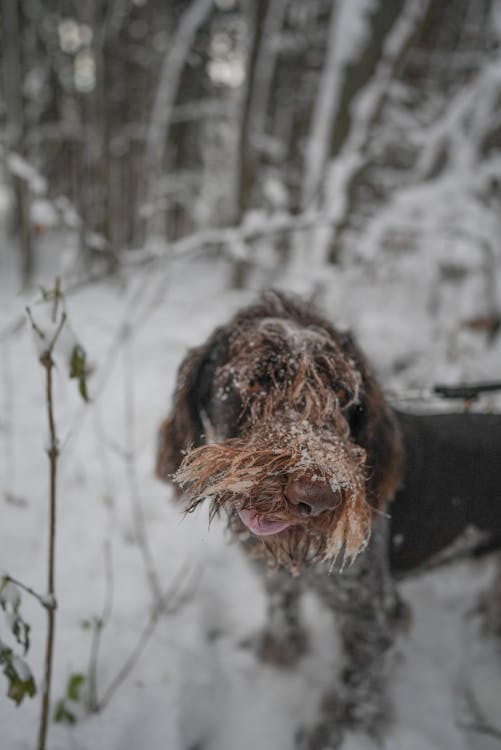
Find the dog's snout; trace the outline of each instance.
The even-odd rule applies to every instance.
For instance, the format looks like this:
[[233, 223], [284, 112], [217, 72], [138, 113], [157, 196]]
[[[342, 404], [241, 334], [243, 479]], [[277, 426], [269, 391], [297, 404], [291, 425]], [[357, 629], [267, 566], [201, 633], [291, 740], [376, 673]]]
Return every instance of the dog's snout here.
[[295, 479], [290, 478], [287, 483], [284, 489], [284, 494], [287, 499], [298, 511], [302, 516], [315, 516], [327, 510], [331, 510], [339, 504], [339, 494], [333, 491], [328, 483], [321, 481], [314, 481], [310, 479], [303, 478]]

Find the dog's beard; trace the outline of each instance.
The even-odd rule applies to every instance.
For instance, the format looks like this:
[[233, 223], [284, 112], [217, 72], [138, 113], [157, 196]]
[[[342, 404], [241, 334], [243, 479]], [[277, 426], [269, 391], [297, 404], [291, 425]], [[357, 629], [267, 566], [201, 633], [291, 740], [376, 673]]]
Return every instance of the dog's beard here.
[[[211, 501], [210, 518], [214, 517], [223, 507], [228, 511], [231, 529], [243, 540], [252, 555], [265, 558], [271, 567], [284, 567], [297, 574], [305, 562], [329, 562], [333, 565], [342, 553], [342, 565], [352, 561], [366, 547], [370, 534], [373, 510], [366, 499], [365, 451], [358, 446], [325, 430], [314, 430], [305, 420], [278, 425], [264, 424], [261, 430], [245, 436], [203, 446], [188, 452], [173, 480], [184, 490], [188, 511], [192, 511], [205, 500]], [[283, 489], [289, 478], [299, 478], [307, 476], [310, 480], [328, 483], [339, 499], [335, 507], [314, 517], [302, 517], [284, 495]], [[279, 533], [264, 537], [251, 535], [239, 516], [239, 511], [250, 511], [255, 518], [279, 520], [290, 523], [289, 527]]]

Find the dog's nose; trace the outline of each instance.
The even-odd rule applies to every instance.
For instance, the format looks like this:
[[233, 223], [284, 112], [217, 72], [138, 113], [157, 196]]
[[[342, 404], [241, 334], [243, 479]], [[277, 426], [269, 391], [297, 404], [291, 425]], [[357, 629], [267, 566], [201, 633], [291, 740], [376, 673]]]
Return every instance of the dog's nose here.
[[284, 489], [284, 495], [291, 504], [295, 506], [301, 515], [306, 516], [315, 516], [327, 510], [332, 510], [339, 504], [340, 500], [339, 493], [334, 492], [326, 482], [302, 478], [296, 479], [289, 478], [288, 482]]

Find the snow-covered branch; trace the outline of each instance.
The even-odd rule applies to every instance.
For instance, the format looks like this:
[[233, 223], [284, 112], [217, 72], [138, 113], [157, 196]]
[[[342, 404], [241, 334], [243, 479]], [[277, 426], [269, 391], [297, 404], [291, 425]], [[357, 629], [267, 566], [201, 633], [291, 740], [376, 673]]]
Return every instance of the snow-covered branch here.
[[351, 131], [340, 153], [328, 168], [324, 201], [328, 227], [317, 234], [316, 243], [317, 251], [320, 257], [325, 257], [333, 244], [335, 231], [344, 221], [350, 210], [350, 189], [353, 181], [366, 160], [370, 141], [370, 134], [385, 101], [398, 64], [404, 51], [412, 40], [430, 5], [430, 0], [407, 0], [385, 43], [382, 56], [375, 73], [354, 101]]
[[332, 4], [331, 18], [328, 32], [327, 49], [324, 66], [319, 81], [310, 130], [306, 147], [304, 174], [302, 189], [302, 208], [308, 208], [318, 195], [328, 160], [330, 143], [334, 122], [339, 112], [346, 65], [360, 54], [360, 48], [368, 33], [368, 25], [365, 17], [372, 6], [371, 0], [365, 0], [354, 5], [347, 0], [342, 0]]
[[153, 200], [156, 181], [161, 171], [170, 124], [183, 70], [197, 31], [206, 20], [213, 6], [213, 0], [193, 0], [181, 18], [163, 62], [149, 121], [146, 143], [146, 168], [150, 183], [146, 193], [148, 200]]

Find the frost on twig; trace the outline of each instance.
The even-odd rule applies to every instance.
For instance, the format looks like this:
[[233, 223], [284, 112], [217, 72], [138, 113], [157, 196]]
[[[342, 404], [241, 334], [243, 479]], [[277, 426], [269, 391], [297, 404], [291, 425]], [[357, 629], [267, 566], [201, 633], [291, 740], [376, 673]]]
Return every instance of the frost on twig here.
[[41, 289], [41, 297], [36, 303], [36, 320], [30, 306], [26, 310], [33, 334], [35, 344], [41, 364], [45, 366], [48, 357], [60, 360], [66, 365], [70, 379], [76, 379], [79, 392], [84, 401], [89, 401], [87, 382], [89, 370], [86, 352], [76, 337], [69, 323], [64, 296], [61, 290], [59, 280], [57, 280], [54, 289], [49, 290]]
[[[0, 577], [0, 591], [2, 591], [2, 586], [5, 586], [4, 592], [7, 588], [7, 584], [21, 589], [32, 596], [39, 601], [42, 606], [47, 609], [54, 609], [57, 607], [57, 603], [54, 597], [47, 594], [42, 594], [38, 593], [32, 588], [6, 573]], [[0, 606], [1, 604], [1, 595], [0, 597]]]

